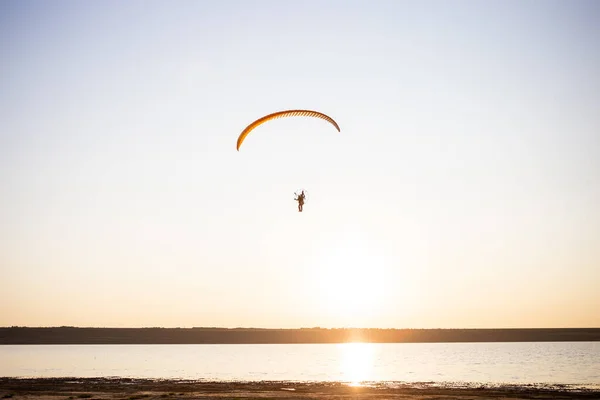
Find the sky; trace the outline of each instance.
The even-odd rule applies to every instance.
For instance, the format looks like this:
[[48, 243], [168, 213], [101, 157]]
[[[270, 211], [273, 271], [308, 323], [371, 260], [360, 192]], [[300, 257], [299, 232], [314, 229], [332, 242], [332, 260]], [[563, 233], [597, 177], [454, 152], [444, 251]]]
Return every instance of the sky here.
[[[192, 327], [197, 326], [283, 328], [316, 327], [439, 328], [600, 327], [600, 3], [593, 1], [391, 1], [313, 0], [302, 2], [225, 0], [187, 1], [3, 1], [0, 9], [0, 326]], [[312, 109], [328, 114], [340, 125], [341, 133], [318, 118], [294, 117], [274, 120], [255, 129], [236, 152], [237, 135], [256, 118], [284, 109]], [[310, 195], [300, 214], [293, 193], [303, 187]]]

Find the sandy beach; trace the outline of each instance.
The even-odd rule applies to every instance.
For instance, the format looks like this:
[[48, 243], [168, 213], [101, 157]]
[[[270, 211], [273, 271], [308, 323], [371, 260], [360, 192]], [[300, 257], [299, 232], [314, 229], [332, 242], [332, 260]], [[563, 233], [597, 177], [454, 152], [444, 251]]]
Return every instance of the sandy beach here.
[[46, 400], [87, 399], [117, 400], [190, 399], [385, 399], [517, 399], [600, 399], [600, 390], [578, 389], [565, 386], [511, 386], [487, 387], [443, 387], [428, 385], [378, 385], [366, 387], [354, 387], [339, 383], [254, 382], [213, 382], [182, 380], [161, 380], [118, 378], [0, 378], [0, 399], [42, 399]]

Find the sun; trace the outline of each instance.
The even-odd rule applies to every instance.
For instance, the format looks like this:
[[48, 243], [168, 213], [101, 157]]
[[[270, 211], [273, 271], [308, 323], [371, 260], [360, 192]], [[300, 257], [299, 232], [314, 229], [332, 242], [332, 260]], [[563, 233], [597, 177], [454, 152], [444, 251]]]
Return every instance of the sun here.
[[347, 326], [369, 325], [369, 319], [375, 317], [385, 305], [386, 282], [385, 273], [386, 264], [383, 252], [379, 251], [374, 243], [358, 233], [345, 233], [333, 239], [328, 240], [319, 253], [316, 262], [315, 276], [322, 308], [329, 313], [333, 319]]

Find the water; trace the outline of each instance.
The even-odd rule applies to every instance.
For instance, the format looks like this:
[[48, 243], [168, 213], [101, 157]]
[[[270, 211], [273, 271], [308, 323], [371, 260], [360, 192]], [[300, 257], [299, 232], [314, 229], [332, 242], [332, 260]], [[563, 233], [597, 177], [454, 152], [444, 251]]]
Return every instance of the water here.
[[600, 342], [529, 342], [525, 343], [406, 343], [382, 344], [360, 343], [332, 344], [212, 345], [0, 345], [0, 377], [114, 377], [194, 379], [214, 381], [261, 381], [265, 380], [314, 381], [338, 381], [356, 384], [363, 382], [403, 382], [507, 384], [561, 384], [600, 389]]

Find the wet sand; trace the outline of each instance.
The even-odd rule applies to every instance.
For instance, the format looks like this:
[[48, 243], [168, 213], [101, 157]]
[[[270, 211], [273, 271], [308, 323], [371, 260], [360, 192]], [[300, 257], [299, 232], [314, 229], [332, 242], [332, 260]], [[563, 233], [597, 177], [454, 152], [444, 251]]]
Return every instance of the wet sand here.
[[82, 399], [113, 400], [238, 399], [341, 399], [420, 399], [452, 399], [459, 400], [492, 399], [600, 399], [600, 390], [575, 388], [562, 385], [550, 386], [514, 386], [508, 385], [493, 387], [469, 386], [462, 387], [452, 386], [438, 386], [431, 384], [391, 384], [355, 387], [340, 383], [253, 382], [213, 382], [186, 380], [164, 380], [117, 378], [0, 378], [0, 399], [29, 400], [37, 399], [50, 400], [77, 400]]

